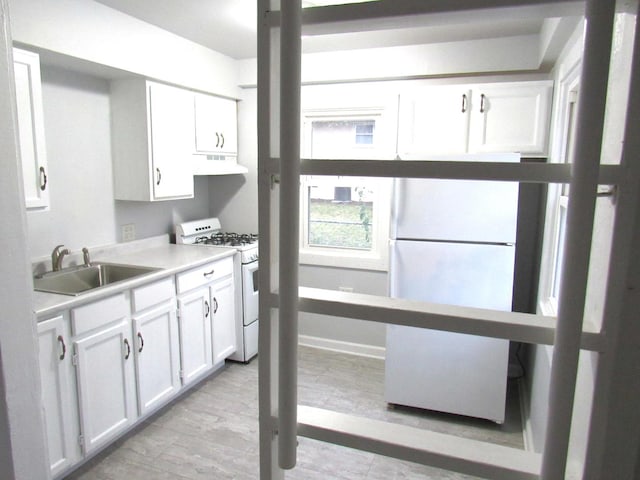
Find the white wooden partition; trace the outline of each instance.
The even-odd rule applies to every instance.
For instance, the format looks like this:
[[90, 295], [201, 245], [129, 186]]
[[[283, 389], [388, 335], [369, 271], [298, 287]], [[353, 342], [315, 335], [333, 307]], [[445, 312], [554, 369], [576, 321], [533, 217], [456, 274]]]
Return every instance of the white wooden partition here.
[[[269, 480], [284, 478], [284, 471], [296, 465], [296, 435], [312, 438], [491, 479], [563, 479], [565, 475], [579, 351], [611, 352], [621, 333], [618, 324], [622, 309], [611, 307], [602, 332], [583, 322], [597, 184], [617, 185], [616, 226], [633, 224], [638, 198], [639, 161], [638, 134], [628, 127], [623, 164], [600, 166], [600, 158], [615, 0], [566, 1], [538, 0], [381, 0], [369, 3], [302, 9], [298, 0], [259, 0], [258, 107], [260, 269], [260, 479]], [[420, 161], [416, 162], [330, 160], [300, 160], [300, 33], [314, 34], [374, 28], [377, 22], [395, 18], [435, 22], [441, 13], [468, 14], [489, 8], [540, 16], [586, 15], [587, 26], [580, 95], [582, 108], [577, 121], [577, 149], [573, 165], [477, 163]], [[543, 183], [570, 183], [571, 194], [568, 208], [567, 255], [563, 268], [559, 318], [436, 305], [348, 293], [298, 288], [299, 174], [496, 180]], [[547, 433], [543, 455], [314, 408], [297, 406], [297, 316], [300, 311], [503, 338], [529, 343], [554, 345]], [[607, 413], [607, 375], [613, 375], [616, 363], [610, 357], [602, 365], [595, 397], [586, 478], [601, 478], [603, 441], [598, 434], [603, 430]], [[616, 229], [609, 276], [608, 299], [622, 301], [627, 271], [622, 267], [633, 252], [631, 227]], [[635, 49], [629, 118], [638, 118], [639, 63]]]

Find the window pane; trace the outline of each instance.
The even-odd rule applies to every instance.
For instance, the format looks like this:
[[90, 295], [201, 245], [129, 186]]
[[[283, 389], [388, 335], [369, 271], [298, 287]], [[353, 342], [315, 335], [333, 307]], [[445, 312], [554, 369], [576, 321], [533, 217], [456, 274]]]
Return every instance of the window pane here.
[[340, 180], [338, 185], [330, 180], [338, 181], [337, 177], [328, 178], [321, 185], [309, 186], [308, 191], [308, 203], [309, 207], [308, 224], [308, 244], [312, 246], [333, 247], [370, 250], [372, 246], [373, 191], [365, 184], [356, 184], [346, 185]]
[[[372, 242], [375, 184], [370, 179], [357, 177], [306, 177], [304, 181], [307, 186], [307, 233], [306, 244], [311, 247], [322, 247], [364, 250], [370, 250], [374, 247]], [[316, 119], [310, 122], [310, 150], [311, 158], [322, 159], [348, 159], [373, 158], [376, 150], [375, 119], [361, 116], [339, 117]]]
[[316, 120], [312, 121], [311, 138], [311, 157], [318, 159], [353, 159], [371, 157], [374, 143], [375, 120], [340, 119], [336, 120]]
[[560, 291], [563, 257], [564, 257], [566, 222], [566, 208], [560, 207], [560, 215], [558, 229], [558, 235], [556, 247], [556, 258], [554, 268], [552, 283], [552, 297], [558, 300]]

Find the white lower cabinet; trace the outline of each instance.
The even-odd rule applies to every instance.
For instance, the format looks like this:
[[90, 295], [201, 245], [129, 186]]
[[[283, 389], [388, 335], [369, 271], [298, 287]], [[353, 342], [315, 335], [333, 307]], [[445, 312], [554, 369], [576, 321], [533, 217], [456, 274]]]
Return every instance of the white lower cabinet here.
[[178, 297], [181, 367], [182, 381], [184, 385], [190, 384], [212, 368], [211, 319], [210, 321], [211, 309], [208, 287], [204, 287]]
[[175, 301], [168, 301], [154, 309], [138, 316], [133, 316], [133, 326], [136, 338], [135, 357], [139, 415], [144, 415], [163, 404], [180, 391], [179, 369], [180, 371], [178, 328], [176, 313], [176, 306]]
[[61, 314], [52, 318], [41, 321], [37, 324], [39, 351], [39, 360], [43, 408], [44, 412], [46, 436], [51, 478], [71, 466], [81, 458], [81, 454], [78, 442], [79, 430], [79, 423], [76, 396], [75, 377], [73, 369], [68, 318]]
[[139, 415], [145, 415], [165, 403], [180, 391], [181, 386], [179, 374], [180, 366], [179, 341], [174, 277], [169, 277], [132, 290], [132, 321], [135, 340], [135, 358], [138, 406]]
[[40, 318], [37, 324], [42, 394], [51, 478], [62, 478], [84, 457], [107, 445], [131, 428], [134, 424], [178, 395], [184, 385], [190, 385], [203, 378], [236, 350], [235, 320], [236, 316], [233, 256], [214, 262], [79, 306], [48, 318]]
[[233, 273], [217, 280], [211, 285], [210, 290], [212, 310], [212, 344], [213, 363], [216, 365], [222, 362], [236, 351], [235, 293]]
[[178, 275], [176, 279], [178, 295], [183, 381], [186, 384], [203, 372], [222, 362], [236, 351], [236, 315], [233, 256], [204, 265]]
[[72, 324], [77, 330], [85, 325], [96, 326], [74, 338], [74, 362], [76, 366], [81, 432], [81, 444], [85, 454], [91, 453], [123, 432], [136, 420], [136, 392], [134, 362], [134, 344], [132, 340], [128, 301], [123, 293], [76, 309], [71, 310]]

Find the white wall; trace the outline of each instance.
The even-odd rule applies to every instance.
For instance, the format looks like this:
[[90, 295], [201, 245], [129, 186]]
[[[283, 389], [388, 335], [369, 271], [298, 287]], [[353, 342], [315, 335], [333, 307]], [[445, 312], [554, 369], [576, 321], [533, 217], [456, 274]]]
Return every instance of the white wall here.
[[14, 41], [71, 57], [207, 92], [237, 98], [239, 94], [236, 63], [233, 59], [146, 23], [92, 0], [10, 0], [12, 19], [11, 25]]
[[44, 122], [48, 161], [51, 205], [49, 210], [28, 212], [28, 238], [30, 257], [35, 258], [46, 257], [57, 244], [65, 244], [72, 251], [121, 242], [121, 225], [135, 224], [137, 239], [173, 232], [174, 223], [205, 217], [209, 214], [208, 185], [206, 179], [197, 178], [194, 199], [155, 203], [114, 201], [111, 150], [109, 84], [107, 80], [50, 66], [42, 66]]

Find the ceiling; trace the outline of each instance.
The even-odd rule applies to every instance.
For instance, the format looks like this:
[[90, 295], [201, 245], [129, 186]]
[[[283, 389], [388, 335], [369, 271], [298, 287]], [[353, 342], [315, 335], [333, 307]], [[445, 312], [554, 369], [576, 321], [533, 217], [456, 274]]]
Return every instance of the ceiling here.
[[[98, 2], [236, 59], [256, 58], [256, 0], [97, 0]], [[540, 34], [543, 23], [541, 18], [521, 19], [487, 18], [470, 22], [468, 18], [459, 18], [455, 21], [442, 26], [402, 28], [387, 28], [378, 31], [316, 36], [303, 39], [303, 51], [310, 52], [434, 43], [453, 41]], [[336, 2], [335, 0], [302, 0], [306, 6]], [[359, 0], [341, 0], [340, 4]]]

